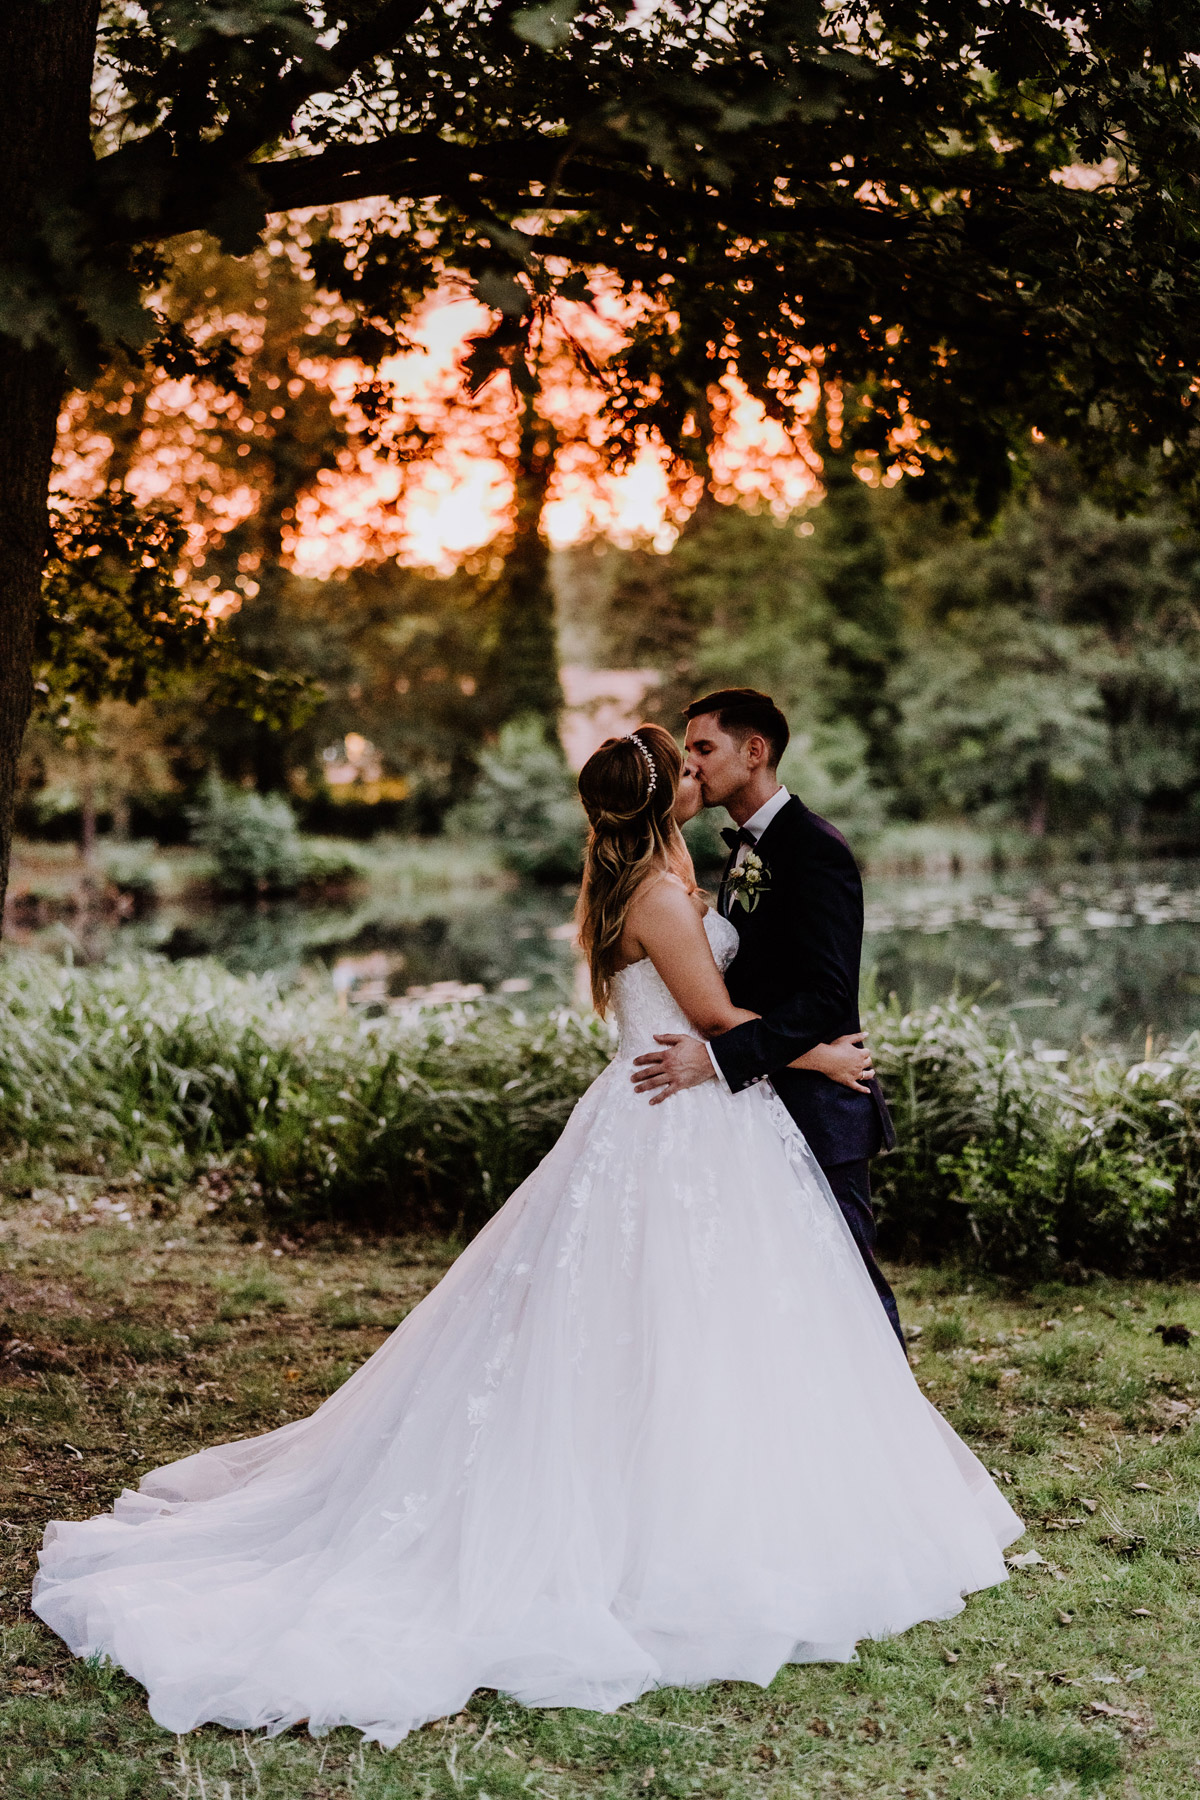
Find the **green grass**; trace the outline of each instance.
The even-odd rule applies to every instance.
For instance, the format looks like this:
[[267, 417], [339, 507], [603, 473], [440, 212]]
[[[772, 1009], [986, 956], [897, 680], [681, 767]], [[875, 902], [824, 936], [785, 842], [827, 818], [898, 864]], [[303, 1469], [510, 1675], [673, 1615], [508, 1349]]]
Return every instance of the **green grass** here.
[[342, 1730], [317, 1743], [298, 1730], [271, 1741], [208, 1727], [179, 1742], [148, 1720], [139, 1689], [116, 1669], [73, 1661], [26, 1606], [37, 1546], [48, 1517], [89, 1517], [150, 1465], [308, 1413], [367, 1356], [446, 1269], [456, 1247], [445, 1240], [246, 1236], [206, 1210], [211, 1187], [189, 1190], [158, 1219], [139, 1190], [124, 1191], [132, 1229], [85, 1205], [68, 1215], [45, 1199], [11, 1204], [0, 1223], [0, 1661], [0, 1793], [14, 1800], [485, 1800], [810, 1800], [870, 1794], [884, 1800], [1026, 1800], [1026, 1796], [1176, 1800], [1200, 1786], [1200, 1431], [1200, 1350], [1163, 1347], [1152, 1326], [1179, 1320], [1200, 1331], [1200, 1289], [1143, 1282], [1045, 1286], [1021, 1296], [926, 1268], [898, 1272], [919, 1380], [995, 1472], [1030, 1528], [1015, 1550], [1040, 1554], [999, 1590], [972, 1598], [961, 1617], [863, 1648], [857, 1665], [786, 1669], [766, 1692], [741, 1683], [655, 1694], [613, 1716], [522, 1709], [490, 1692], [386, 1754]]

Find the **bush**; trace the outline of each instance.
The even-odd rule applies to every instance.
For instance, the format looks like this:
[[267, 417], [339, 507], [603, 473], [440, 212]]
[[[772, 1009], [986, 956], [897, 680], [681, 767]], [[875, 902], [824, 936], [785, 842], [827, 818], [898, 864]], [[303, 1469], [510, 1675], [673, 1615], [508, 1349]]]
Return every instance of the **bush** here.
[[[602, 1022], [563, 1011], [533, 1020], [495, 1000], [371, 1017], [342, 1012], [326, 987], [282, 991], [269, 979], [234, 976], [216, 964], [155, 959], [77, 970], [22, 952], [0, 964], [0, 1141], [18, 1172], [59, 1168], [185, 1176], [211, 1159], [237, 1165], [262, 1186], [271, 1205], [302, 1215], [349, 1217], [387, 1229], [480, 1225], [550, 1148], [578, 1097], [611, 1055], [612, 1037]], [[1065, 1270], [1161, 1273], [1200, 1270], [1200, 1037], [1146, 1064], [1094, 1056], [1055, 1065], [1028, 1051], [1012, 1028], [954, 1000], [915, 1014], [879, 1009], [870, 1019], [875, 1059], [888, 1087], [900, 1137], [898, 1151], [874, 1164], [882, 1240], [891, 1253], [955, 1257], [1030, 1279]], [[958, 1323], [948, 1316], [937, 1329], [953, 1335]]]
[[146, 840], [108, 840], [101, 845], [98, 852], [99, 865], [106, 879], [123, 894], [128, 894], [141, 905], [147, 905], [156, 898], [168, 871], [154, 843]]
[[1055, 1270], [1169, 1271], [1200, 1266], [1200, 1034], [1152, 1061], [1129, 1063], [1117, 1056], [1089, 1054], [1061, 1064], [1026, 1049], [1014, 1025], [989, 1018], [979, 1008], [954, 999], [913, 1014], [879, 1008], [870, 1020], [874, 1056], [889, 1096], [899, 1140], [896, 1152], [874, 1165], [882, 1239], [892, 1252], [929, 1255], [954, 1251], [993, 1270], [1040, 1276]]
[[351, 1216], [383, 1228], [406, 1229], [429, 1223], [475, 1229], [549, 1150], [576, 1100], [611, 1054], [611, 1037], [601, 1022], [562, 1012], [532, 1021], [498, 1003], [462, 1004], [371, 1019], [339, 1011], [333, 992], [299, 989], [285, 996], [270, 979], [234, 976], [212, 962], [167, 963], [156, 958], [77, 971], [35, 955], [17, 955], [0, 967], [0, 1141], [27, 1166], [30, 1159], [61, 1168], [140, 1169], [159, 1178], [186, 1174], [210, 1159], [235, 1162], [261, 1184], [274, 1204], [308, 1216]]
[[226, 892], [245, 895], [256, 893], [294, 891], [303, 882], [305, 870], [303, 847], [293, 809], [285, 797], [226, 785], [214, 774], [207, 780], [201, 804], [192, 811], [193, 840], [213, 858], [216, 884]]
[[541, 722], [533, 716], [510, 722], [501, 730], [498, 746], [482, 753], [480, 774], [471, 798], [457, 806], [447, 818], [448, 830], [459, 835], [484, 837], [495, 844], [506, 865], [515, 873], [542, 881], [566, 881], [578, 878], [587, 826], [574, 779], [559, 749], [546, 740]]

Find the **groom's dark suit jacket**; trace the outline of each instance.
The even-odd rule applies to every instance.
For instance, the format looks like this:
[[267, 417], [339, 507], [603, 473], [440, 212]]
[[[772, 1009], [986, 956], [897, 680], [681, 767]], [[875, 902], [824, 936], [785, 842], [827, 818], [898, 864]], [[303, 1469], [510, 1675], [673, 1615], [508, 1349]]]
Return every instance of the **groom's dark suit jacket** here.
[[763, 1015], [712, 1039], [712, 1050], [732, 1092], [769, 1078], [823, 1168], [859, 1160], [895, 1144], [895, 1133], [877, 1078], [868, 1094], [859, 1094], [816, 1072], [789, 1069], [786, 1065], [818, 1044], [860, 1029], [858, 998], [863, 921], [862, 882], [853, 856], [842, 834], [792, 796], [772, 819], [754, 848], [765, 866], [767, 891], [750, 914], [738, 903], [722, 907], [738, 930], [741, 944], [725, 976], [733, 1003]]

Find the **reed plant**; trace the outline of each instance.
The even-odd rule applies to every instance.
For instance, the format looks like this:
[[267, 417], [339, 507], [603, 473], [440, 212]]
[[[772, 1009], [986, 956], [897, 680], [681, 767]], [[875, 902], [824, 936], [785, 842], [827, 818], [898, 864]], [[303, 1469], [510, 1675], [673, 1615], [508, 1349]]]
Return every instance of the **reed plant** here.
[[955, 998], [910, 1013], [894, 1005], [873, 1009], [871, 1043], [897, 1125], [898, 1149], [874, 1165], [883, 1240], [894, 1253], [927, 1256], [954, 1252], [992, 1270], [1040, 1276], [1056, 1270], [1175, 1271], [1200, 1265], [1200, 1033], [1141, 1061], [1084, 1047], [1075, 1056], [1028, 1047], [1012, 1020]]
[[[340, 1010], [334, 995], [314, 981], [286, 989], [268, 977], [236, 976], [209, 960], [174, 964], [152, 957], [84, 969], [17, 952], [0, 964], [0, 1149], [6, 1186], [17, 1191], [66, 1173], [106, 1175], [129, 1171], [160, 1184], [187, 1179], [205, 1167], [228, 1167], [235, 1189], [276, 1213], [341, 1219], [392, 1232], [434, 1225], [468, 1232], [478, 1227], [549, 1149], [579, 1096], [613, 1053], [613, 1035], [600, 1021], [564, 1010], [536, 1017], [493, 999], [378, 1014]], [[1090, 1051], [1059, 1062], [1026, 1045], [1011, 1022], [957, 999], [912, 1012], [876, 1007], [870, 1018], [874, 1051], [897, 1121], [899, 1148], [874, 1166], [884, 1247], [896, 1255], [957, 1258], [1033, 1279], [1054, 1271], [1165, 1272], [1200, 1266], [1200, 1037], [1138, 1062]]]
[[600, 1022], [562, 1011], [533, 1018], [493, 1001], [373, 1016], [339, 1010], [334, 994], [312, 985], [284, 991], [269, 978], [235, 976], [210, 960], [171, 964], [155, 957], [81, 970], [32, 955], [15, 955], [0, 966], [0, 1132], [11, 1186], [70, 1169], [80, 1173], [130, 1169], [159, 1182], [189, 1175], [204, 1164], [231, 1163], [275, 1207], [305, 1215], [344, 1216], [390, 1230], [435, 1222], [476, 1229], [550, 1147], [575, 1101], [611, 1055], [611, 1036]]

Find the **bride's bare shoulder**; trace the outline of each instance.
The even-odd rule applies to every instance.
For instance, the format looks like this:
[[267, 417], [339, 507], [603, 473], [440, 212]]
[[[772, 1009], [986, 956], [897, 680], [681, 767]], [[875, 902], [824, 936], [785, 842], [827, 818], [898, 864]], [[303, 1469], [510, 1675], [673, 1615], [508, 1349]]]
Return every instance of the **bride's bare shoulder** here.
[[630, 921], [664, 921], [692, 919], [702, 919], [708, 909], [702, 896], [690, 890], [682, 878], [670, 871], [650, 876], [642, 882], [631, 900], [628, 915]]

